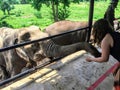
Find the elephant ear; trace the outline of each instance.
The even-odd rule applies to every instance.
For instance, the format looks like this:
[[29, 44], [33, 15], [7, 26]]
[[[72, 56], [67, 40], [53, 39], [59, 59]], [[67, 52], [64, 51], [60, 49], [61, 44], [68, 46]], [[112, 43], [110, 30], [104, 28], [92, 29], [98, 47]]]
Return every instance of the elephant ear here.
[[[19, 48], [15, 48], [15, 50], [18, 56], [24, 60], [28, 62], [30, 61], [29, 58], [24, 50], [24, 47], [17, 47]], [[14, 44], [19, 44], [18, 41], [19, 43], [19, 39], [17, 37], [14, 41]]]
[[17, 48], [15, 49], [18, 56], [27, 62], [31, 61], [29, 59], [29, 58], [26, 53], [22, 48]]
[[[28, 32], [24, 32], [26, 31], [21, 30], [19, 34], [18, 32], [18, 36], [15, 41], [15, 44], [17, 44], [27, 41], [29, 41], [30, 35], [30, 33]], [[18, 47], [20, 48], [16, 48], [16, 52], [20, 58], [21, 58], [28, 62], [30, 61], [29, 58], [24, 50], [24, 47]]]

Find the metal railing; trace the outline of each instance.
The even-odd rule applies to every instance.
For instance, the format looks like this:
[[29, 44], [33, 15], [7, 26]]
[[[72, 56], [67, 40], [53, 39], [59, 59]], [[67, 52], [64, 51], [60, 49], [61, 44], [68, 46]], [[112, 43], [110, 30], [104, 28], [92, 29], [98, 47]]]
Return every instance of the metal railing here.
[[[30, 69], [16, 75], [12, 77], [7, 79], [0, 82], [0, 87], [3, 87], [7, 84], [17, 79], [19, 79], [19, 78], [24, 76], [37, 70], [38, 69], [40, 69], [44, 67], [49, 64], [61, 59], [62, 58], [64, 57], [60, 57], [55, 59], [54, 59], [48, 62], [46, 62], [43, 64], [39, 66], [34, 67]], [[41, 41], [53, 38], [59, 36], [74, 32], [76, 32], [80, 30], [85, 30], [89, 28], [90, 27], [84, 27], [86, 28], [82, 28], [80, 29], [74, 30], [67, 32], [55, 35], [48, 37], [35, 40], [31, 41], [23, 42], [25, 43], [16, 44], [12, 46], [5, 47], [0, 49], [0, 53], [1, 52], [9, 50], [20, 47], [26, 45]]]
[[[75, 30], [60, 34], [48, 37], [36, 40], [24, 42], [25, 43], [16, 44], [12, 46], [5, 47], [0, 49], [0, 53], [1, 52], [12, 49], [26, 45], [30, 44], [44, 40], [50, 39], [55, 37], [63, 35], [74, 32], [81, 30], [86, 29], [88, 28], [89, 30], [88, 31], [88, 35], [86, 37], [88, 38], [87, 43], [89, 41], [90, 37], [90, 36], [92, 25], [93, 14], [94, 8], [94, 0], [90, 0], [90, 5], [89, 10], [90, 8], [89, 13], [89, 21], [88, 26], [90, 27], [87, 27]], [[1, 82], [0, 83], [0, 87], [16, 79], [18, 79], [18, 78], [23, 76], [36, 70], [37, 69], [41, 68], [51, 63], [52, 62], [48, 62], [46, 63], [44, 64], [46, 65], [37, 66], [28, 70], [24, 72], [14, 76], [11, 78], [5, 80]], [[51, 61], [53, 61], [53, 62], [60, 59], [61, 58], [63, 57], [58, 58]]]

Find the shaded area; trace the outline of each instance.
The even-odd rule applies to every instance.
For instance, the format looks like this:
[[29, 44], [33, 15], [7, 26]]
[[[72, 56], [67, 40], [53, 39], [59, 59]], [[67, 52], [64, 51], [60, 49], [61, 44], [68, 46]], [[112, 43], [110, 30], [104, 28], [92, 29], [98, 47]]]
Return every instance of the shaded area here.
[[8, 27], [13, 28], [13, 26], [9, 24], [5, 21], [0, 21], [0, 27]]

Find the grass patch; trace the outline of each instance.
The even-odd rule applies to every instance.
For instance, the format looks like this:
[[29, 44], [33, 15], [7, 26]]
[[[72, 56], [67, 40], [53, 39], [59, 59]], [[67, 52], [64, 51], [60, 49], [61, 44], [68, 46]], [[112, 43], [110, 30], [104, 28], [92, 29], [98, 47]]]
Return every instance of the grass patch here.
[[[40, 27], [41, 28], [43, 28], [51, 24], [52, 22], [53, 24], [53, 19], [51, 19], [51, 17], [50, 13], [51, 9], [45, 5], [44, 4], [42, 8], [39, 12], [34, 9], [34, 8], [30, 6], [32, 5], [26, 4], [21, 5], [23, 4], [19, 5], [15, 5], [15, 9], [11, 11], [11, 15], [7, 16], [9, 15], [3, 15], [3, 13], [4, 12], [0, 11], [0, 22], [4, 21], [8, 23], [6, 24], [10, 24], [8, 25], [14, 28], [19, 28], [28, 26], [32, 25], [36, 25]], [[69, 10], [70, 12], [70, 16], [65, 20], [81, 21], [87, 21], [89, 17], [89, 2], [81, 2], [83, 3], [76, 4], [72, 3], [70, 6]], [[109, 2], [95, 2], [94, 5], [95, 5], [94, 8], [94, 14], [93, 19], [96, 20], [103, 17], [106, 10], [109, 4]], [[115, 13], [116, 17], [120, 17], [120, 13], [119, 15], [120, 9], [120, 3], [118, 3], [118, 8], [117, 8]]]

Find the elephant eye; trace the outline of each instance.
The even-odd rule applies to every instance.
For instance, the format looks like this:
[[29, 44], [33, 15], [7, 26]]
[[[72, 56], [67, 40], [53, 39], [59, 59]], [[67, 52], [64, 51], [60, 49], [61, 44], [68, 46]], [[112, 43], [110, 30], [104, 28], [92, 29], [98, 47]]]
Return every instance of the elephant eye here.
[[39, 43], [35, 43], [33, 44], [35, 47], [39, 47]]
[[15, 39], [14, 44], [17, 44], [18, 43], [18, 39], [19, 38]]
[[34, 45], [33, 43], [31, 47], [33, 48], [34, 52], [35, 51], [39, 50], [40, 46], [39, 43], [34, 43]]
[[30, 32], [29, 34], [28, 32], [24, 34], [21, 38], [22, 40], [26, 40], [30, 38]]

